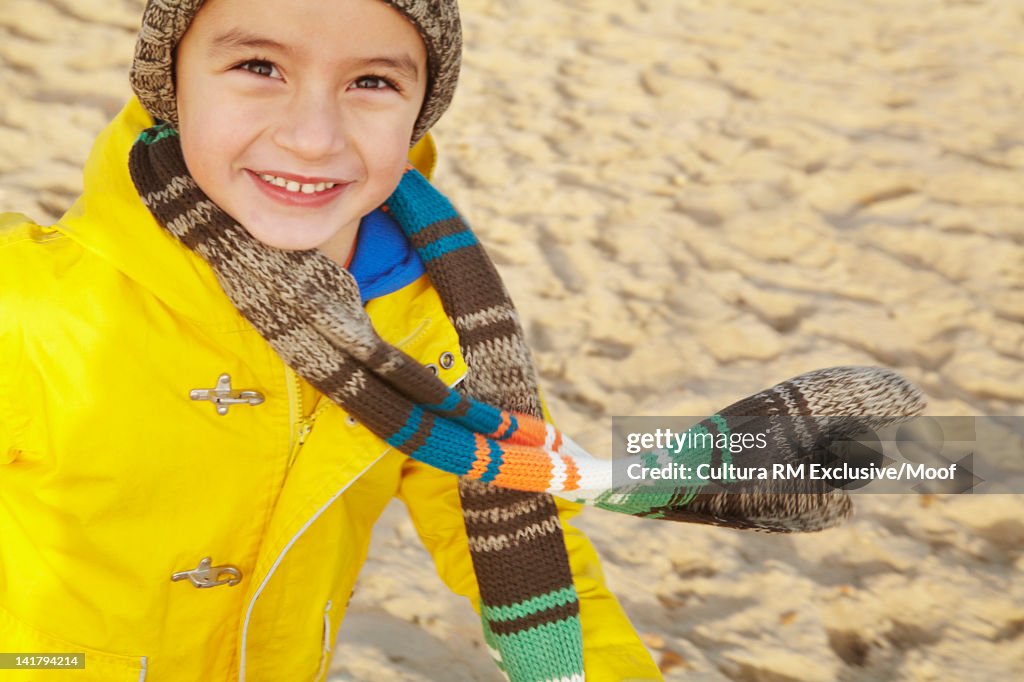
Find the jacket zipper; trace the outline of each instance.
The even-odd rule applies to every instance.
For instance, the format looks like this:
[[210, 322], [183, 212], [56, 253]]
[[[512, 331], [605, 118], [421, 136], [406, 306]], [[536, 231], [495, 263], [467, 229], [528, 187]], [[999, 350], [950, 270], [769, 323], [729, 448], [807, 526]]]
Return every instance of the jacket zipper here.
[[288, 381], [290, 432], [290, 442], [287, 469], [291, 468], [298, 453], [312, 429], [316, 420], [329, 406], [330, 401], [321, 399], [315, 410], [308, 417], [304, 416], [300, 378], [291, 368], [286, 365], [286, 374]]
[[290, 469], [298, 453], [312, 429], [319, 416], [329, 407], [330, 401], [322, 399], [319, 404], [312, 414], [299, 420], [297, 427], [296, 438], [289, 457], [288, 468]]
[[290, 431], [289, 444], [289, 452], [286, 469], [290, 470], [296, 456], [312, 425], [306, 423], [302, 402], [302, 391], [299, 377], [286, 363], [285, 368], [289, 402], [289, 427]]

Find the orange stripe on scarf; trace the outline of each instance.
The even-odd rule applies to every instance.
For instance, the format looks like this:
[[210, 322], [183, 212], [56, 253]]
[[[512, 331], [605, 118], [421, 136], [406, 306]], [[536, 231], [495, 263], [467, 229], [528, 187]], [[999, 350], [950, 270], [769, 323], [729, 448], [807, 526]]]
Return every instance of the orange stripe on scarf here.
[[470, 470], [466, 473], [466, 477], [479, 480], [484, 474], [491, 461], [490, 452], [490, 448], [485, 437], [479, 434], [475, 434], [475, 442], [476, 446], [474, 451], [475, 459]]
[[492, 483], [499, 486], [514, 487], [518, 489], [539, 492], [545, 491], [550, 486], [553, 472], [553, 464], [548, 456], [529, 448], [512, 446], [506, 449], [504, 460]]

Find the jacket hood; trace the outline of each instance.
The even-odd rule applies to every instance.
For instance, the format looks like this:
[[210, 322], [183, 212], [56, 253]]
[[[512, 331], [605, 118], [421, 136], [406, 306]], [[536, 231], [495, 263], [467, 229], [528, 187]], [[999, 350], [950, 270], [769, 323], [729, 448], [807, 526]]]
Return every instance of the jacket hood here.
[[182, 315], [207, 325], [242, 324], [244, 320], [221, 289], [212, 268], [199, 256], [188, 249], [158, 224], [140, 198], [131, 178], [128, 166], [129, 153], [139, 134], [154, 124], [152, 118], [133, 97], [117, 116], [97, 138], [85, 164], [83, 175], [83, 194], [54, 227], [86, 250], [108, 261], [126, 276], [140, 284]]

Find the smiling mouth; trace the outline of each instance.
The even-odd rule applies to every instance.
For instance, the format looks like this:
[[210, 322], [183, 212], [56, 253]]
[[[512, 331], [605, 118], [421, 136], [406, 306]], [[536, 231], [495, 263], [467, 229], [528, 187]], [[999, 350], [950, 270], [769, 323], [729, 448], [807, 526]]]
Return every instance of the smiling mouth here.
[[309, 195], [327, 191], [342, 183], [329, 182], [301, 183], [297, 181], [282, 177], [264, 173], [256, 173], [254, 174], [264, 182], [292, 193]]

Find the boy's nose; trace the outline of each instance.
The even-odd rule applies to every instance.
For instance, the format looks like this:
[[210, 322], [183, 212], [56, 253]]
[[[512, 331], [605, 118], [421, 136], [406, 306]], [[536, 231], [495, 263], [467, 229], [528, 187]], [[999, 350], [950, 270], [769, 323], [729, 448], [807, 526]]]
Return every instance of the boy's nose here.
[[274, 142], [304, 160], [318, 160], [336, 153], [345, 146], [343, 119], [341, 108], [332, 96], [312, 92], [296, 94], [285, 109], [281, 112], [281, 119], [274, 132]]

